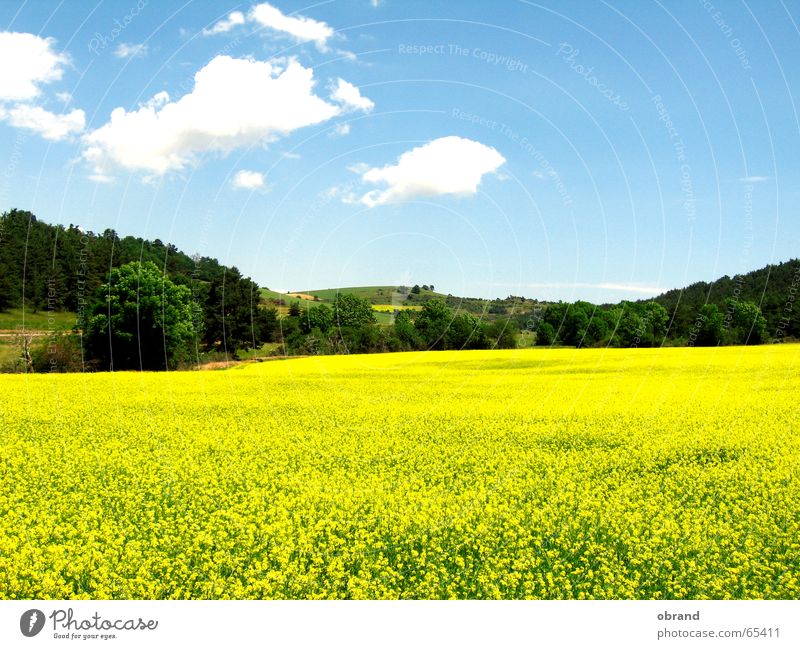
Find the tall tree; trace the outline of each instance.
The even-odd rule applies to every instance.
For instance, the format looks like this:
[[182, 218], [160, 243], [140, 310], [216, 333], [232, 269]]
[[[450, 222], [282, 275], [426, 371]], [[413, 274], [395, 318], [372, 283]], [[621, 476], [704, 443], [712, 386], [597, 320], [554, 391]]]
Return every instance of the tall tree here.
[[160, 370], [174, 367], [178, 362], [191, 359], [192, 347], [196, 340], [195, 324], [198, 320], [197, 307], [188, 288], [174, 284], [153, 262], [131, 262], [111, 271], [108, 283], [101, 286], [85, 336], [90, 356], [100, 362], [101, 368], [119, 370], [129, 369]]

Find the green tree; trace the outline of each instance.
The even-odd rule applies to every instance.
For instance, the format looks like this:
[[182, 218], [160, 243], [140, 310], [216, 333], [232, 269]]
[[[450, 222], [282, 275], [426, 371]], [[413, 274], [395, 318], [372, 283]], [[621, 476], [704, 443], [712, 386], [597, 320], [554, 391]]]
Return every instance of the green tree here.
[[299, 301], [293, 301], [290, 305], [288, 311], [288, 315], [292, 317], [299, 317], [301, 314], [301, 307]]
[[421, 336], [417, 330], [407, 310], [400, 310], [395, 318], [394, 327], [394, 331], [395, 335], [402, 345], [408, 349], [414, 349], [421, 348], [424, 343]]
[[516, 348], [517, 344], [519, 332], [519, 328], [515, 321], [510, 320], [497, 320], [486, 325], [484, 331], [487, 342], [489, 348], [504, 349]]
[[333, 310], [325, 304], [321, 304], [307, 309], [306, 316], [302, 320], [301, 327], [305, 333], [309, 333], [315, 329], [324, 334], [328, 332], [332, 327], [334, 322], [334, 317]]
[[445, 346], [450, 349], [482, 349], [487, 347], [487, 340], [483, 325], [475, 316], [467, 312], [460, 312], [452, 318], [445, 335]]
[[453, 318], [451, 311], [443, 301], [435, 299], [426, 302], [423, 306], [415, 322], [416, 328], [429, 349], [436, 349], [440, 350], [445, 348], [447, 330]]
[[767, 341], [767, 332], [766, 321], [761, 312], [760, 308], [755, 303], [748, 301], [742, 301], [727, 297], [725, 301], [725, 323], [728, 330], [729, 343], [747, 345], [760, 344]]
[[351, 294], [337, 294], [336, 298], [333, 305], [333, 324], [338, 327], [359, 327], [365, 325], [375, 325], [376, 319], [371, 304], [368, 300]]
[[555, 330], [552, 325], [544, 320], [540, 320], [537, 324], [535, 329], [536, 335], [536, 345], [541, 346], [549, 346], [555, 343], [556, 337]]
[[[698, 346], [715, 346], [721, 344], [724, 330], [724, 317], [715, 304], [706, 304], [701, 307], [695, 324], [696, 332], [694, 343]], [[691, 331], [690, 333], [690, 343], [691, 341]]]
[[87, 322], [86, 341], [91, 358], [100, 362], [101, 367], [116, 370], [130, 369], [157, 370], [174, 367], [178, 362], [189, 359], [198, 334], [195, 323], [199, 322], [198, 307], [188, 287], [175, 285], [153, 262], [133, 262], [111, 270], [108, 282], [100, 287], [93, 313]]

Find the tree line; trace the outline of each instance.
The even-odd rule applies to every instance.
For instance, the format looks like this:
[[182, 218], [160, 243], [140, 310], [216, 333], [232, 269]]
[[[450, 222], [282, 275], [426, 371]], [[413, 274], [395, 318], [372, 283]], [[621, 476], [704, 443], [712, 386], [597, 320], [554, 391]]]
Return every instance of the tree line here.
[[40, 349], [35, 363], [40, 370], [52, 367], [103, 369], [164, 369], [191, 362], [200, 352], [217, 351], [234, 353], [238, 349], [254, 347], [275, 339], [278, 328], [277, 311], [260, 307], [260, 287], [234, 267], [223, 266], [215, 259], [199, 255], [189, 256], [172, 245], [131, 236], [121, 237], [111, 228], [97, 234], [74, 225], [56, 226], [44, 223], [28, 211], [12, 210], [0, 216], [0, 311], [20, 307], [31, 313], [66, 311], [76, 313], [74, 330], [77, 337], [62, 337]]
[[171, 244], [120, 235], [109, 229], [97, 234], [74, 226], [53, 226], [40, 221], [28, 211], [12, 210], [0, 216], [0, 311], [21, 307], [30, 312], [71, 312], [76, 315], [71, 335], [60, 335], [37, 347], [27, 338], [22, 345], [26, 368], [35, 370], [122, 369], [161, 370], [196, 364], [215, 355], [235, 359], [240, 352], [276, 342], [281, 354], [296, 355], [381, 352], [386, 351], [507, 348], [517, 346], [523, 338], [538, 345], [649, 347], [665, 345], [756, 344], [800, 338], [800, 327], [792, 312], [800, 283], [800, 261], [794, 260], [737, 276], [667, 292], [651, 300], [600, 305], [582, 301], [549, 303], [512, 297], [490, 301], [420, 294], [434, 289], [433, 285], [413, 286], [406, 299], [417, 308], [396, 310], [391, 326], [378, 325], [370, 300], [340, 293], [328, 304], [309, 301], [291, 302], [286, 313], [262, 302], [258, 284], [234, 267], [223, 266], [214, 258], [187, 255]]

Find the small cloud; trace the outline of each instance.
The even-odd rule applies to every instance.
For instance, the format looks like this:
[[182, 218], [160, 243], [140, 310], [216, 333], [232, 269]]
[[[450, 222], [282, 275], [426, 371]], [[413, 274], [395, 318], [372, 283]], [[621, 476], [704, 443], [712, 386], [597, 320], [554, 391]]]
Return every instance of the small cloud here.
[[768, 176], [748, 176], [739, 178], [740, 182], [748, 184], [757, 183], [761, 183], [769, 181], [772, 178]]
[[353, 204], [358, 202], [358, 197], [353, 192], [352, 184], [343, 184], [339, 185], [333, 186], [320, 193], [320, 198], [324, 200], [330, 200], [338, 198], [345, 204]]
[[347, 170], [359, 175], [361, 175], [368, 171], [370, 167], [367, 163], [355, 163], [348, 166]]
[[388, 185], [387, 189], [370, 191], [361, 198], [361, 202], [369, 207], [408, 200], [418, 197], [429, 197], [445, 195], [467, 196], [475, 194], [484, 175], [495, 172], [505, 162], [505, 158], [494, 148], [472, 140], [455, 136], [449, 136], [434, 140], [402, 154], [395, 164], [369, 169], [362, 174], [362, 181], [370, 183], [384, 183]]
[[58, 100], [65, 104], [69, 104], [72, 100], [72, 94], [68, 92], [64, 91], [65, 92], [59, 92], [55, 95]]
[[72, 135], [82, 132], [85, 127], [85, 114], [83, 110], [77, 109], [65, 114], [56, 114], [37, 106], [25, 105], [18, 105], [0, 115], [0, 119], [7, 119], [12, 126], [34, 131], [47, 140], [56, 141], [67, 139]]
[[120, 43], [114, 51], [114, 55], [118, 58], [138, 58], [145, 57], [148, 52], [148, 44], [138, 44]]
[[283, 152], [281, 156], [287, 159], [300, 159], [301, 157], [302, 156], [298, 153], [292, 152]]
[[575, 283], [530, 283], [522, 285], [526, 288], [551, 289], [567, 289], [584, 288], [614, 291], [619, 291], [646, 294], [654, 295], [662, 293], [669, 289], [661, 287], [645, 286], [640, 284], [628, 283], [588, 283], [579, 282]]
[[277, 8], [268, 3], [261, 3], [253, 7], [250, 12], [248, 18], [262, 26], [276, 32], [288, 35], [298, 42], [313, 42], [319, 51], [324, 52], [328, 50], [327, 42], [334, 34], [334, 30], [324, 22], [319, 21], [300, 15], [289, 16], [284, 14]]
[[350, 124], [348, 123], [341, 123], [336, 125], [333, 129], [331, 133], [332, 136], [337, 136], [341, 137], [349, 134], [351, 129]]
[[340, 78], [338, 78], [336, 86], [331, 95], [331, 99], [346, 108], [368, 112], [372, 110], [375, 105], [373, 101], [361, 95], [360, 90], [352, 84]]
[[88, 179], [94, 182], [104, 184], [109, 184], [114, 182], [116, 180], [112, 176], [96, 173], [98, 174], [89, 174]]
[[209, 29], [203, 29], [202, 33], [206, 36], [214, 35], [228, 32], [235, 27], [245, 24], [245, 17], [243, 13], [239, 11], [234, 11], [229, 14], [227, 18], [221, 20], [216, 23]]
[[235, 175], [232, 181], [233, 188], [252, 190], [260, 189], [265, 186], [265, 179], [263, 174], [259, 172], [247, 170], [240, 170]]
[[370, 2], [371, 6], [375, 8], [379, 7], [382, 3], [382, 0], [370, 0]]

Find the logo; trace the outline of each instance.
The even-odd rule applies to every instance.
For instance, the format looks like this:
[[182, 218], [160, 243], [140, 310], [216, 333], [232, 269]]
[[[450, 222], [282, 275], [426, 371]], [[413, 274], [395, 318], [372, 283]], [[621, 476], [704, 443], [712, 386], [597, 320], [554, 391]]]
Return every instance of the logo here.
[[45, 616], [43, 612], [37, 609], [32, 609], [23, 613], [20, 619], [20, 629], [23, 635], [27, 637], [33, 637], [40, 633], [44, 626], [45, 622]]

